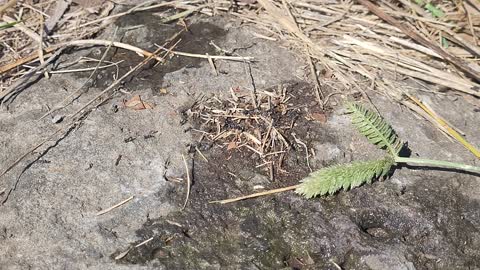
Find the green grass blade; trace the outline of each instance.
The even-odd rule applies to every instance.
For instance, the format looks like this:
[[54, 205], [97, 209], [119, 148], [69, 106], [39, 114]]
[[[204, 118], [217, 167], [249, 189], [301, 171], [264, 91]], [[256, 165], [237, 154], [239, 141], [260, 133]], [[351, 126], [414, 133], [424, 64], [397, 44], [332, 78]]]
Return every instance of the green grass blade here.
[[16, 24], [20, 22], [21, 21], [17, 21], [8, 23], [0, 24], [0, 30], [5, 29], [12, 27]]
[[345, 190], [351, 189], [359, 186], [365, 183], [371, 183], [373, 179], [386, 176], [395, 162], [391, 156], [387, 156], [384, 159], [364, 162], [357, 162], [346, 164], [336, 165], [324, 168], [310, 174], [308, 177], [301, 181], [301, 183], [295, 192], [302, 195], [307, 198], [311, 198], [328, 194], [332, 194], [343, 188]]
[[437, 18], [440, 18], [445, 16], [445, 13], [439, 8], [431, 3], [427, 3], [422, 0], [415, 0], [416, 4], [422, 6], [429, 11], [432, 15], [433, 16]]

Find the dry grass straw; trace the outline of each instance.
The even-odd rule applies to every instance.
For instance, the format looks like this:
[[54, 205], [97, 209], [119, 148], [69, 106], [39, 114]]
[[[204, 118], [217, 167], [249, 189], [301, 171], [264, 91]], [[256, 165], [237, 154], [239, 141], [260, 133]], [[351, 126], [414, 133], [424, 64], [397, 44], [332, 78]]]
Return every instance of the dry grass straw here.
[[300, 186], [298, 185], [293, 185], [287, 187], [281, 188], [260, 192], [247, 195], [229, 199], [213, 201], [208, 202], [210, 203], [214, 203], [225, 204], [239, 201], [258, 197], [265, 196], [277, 193], [281, 193], [287, 191], [294, 190]]
[[100, 211], [96, 213], [96, 216], [99, 216], [107, 213], [125, 204], [131, 200], [134, 199], [134, 196], [131, 196], [126, 199], [112, 206]]
[[283, 40], [311, 59], [317, 69], [333, 76], [333, 80], [326, 75], [319, 79], [324, 83], [337, 83], [336, 88], [354, 89], [366, 94], [362, 89], [367, 88], [385, 95], [394, 101], [418, 108], [423, 111], [418, 105], [410, 100], [407, 95], [418, 96], [426, 82], [430, 92], [437, 93], [441, 90], [454, 91], [461, 95], [469, 95], [480, 99], [480, 50], [477, 37], [480, 32], [480, 4], [475, 1], [443, 1], [437, 5], [446, 15], [439, 18], [435, 17], [413, 1], [405, 0], [397, 1], [389, 0], [373, 1], [283, 0], [258, 0], [256, 5], [240, 6], [233, 10], [229, 1], [219, 0], [216, 3], [217, 10], [229, 10], [230, 14], [255, 25], [261, 30], [261, 34], [277, 40]]
[[182, 153], [182, 158], [184, 163], [186, 174], [186, 195], [184, 203], [182, 207], [182, 211], [186, 207], [189, 199], [191, 186], [190, 170], [188, 166], [187, 162], [184, 155]]
[[[55, 22], [56, 27], [54, 32], [47, 34], [44, 30], [45, 22], [52, 22], [51, 17], [47, 14], [54, 10], [58, 1], [22, 1], [5, 9], [2, 20], [6, 22], [20, 22], [10, 28], [0, 31], [0, 43], [2, 51], [2, 57], [0, 57], [0, 70], [2, 74], [2, 78], [0, 84], [0, 93], [18, 79], [28, 68], [19, 66], [35, 60], [46, 61], [48, 56], [59, 48], [56, 44], [90, 36], [98, 32], [103, 26], [98, 25], [94, 27], [78, 29], [78, 31], [69, 31], [68, 28], [82, 21], [86, 21], [96, 17], [105, 17], [113, 9], [113, 4], [105, 4], [99, 7], [98, 13], [91, 13], [87, 9], [80, 6], [71, 5], [68, 13], [64, 14], [62, 18]], [[6, 72], [16, 67], [18, 67], [16, 71]]]
[[480, 151], [464, 139], [462, 135], [466, 135], [462, 131], [457, 128], [453, 127], [453, 125], [449, 123], [435, 112], [427, 103], [422, 102], [416, 98], [410, 95], [407, 96], [417, 105], [428, 114], [429, 118], [432, 118], [437, 125], [438, 125], [440, 129], [450, 136], [455, 139], [459, 142], [467, 149], [471, 152], [478, 158], [480, 158]]
[[[22, 84], [17, 81], [21, 78], [26, 81], [31, 74], [38, 74], [38, 70], [42, 70], [46, 67], [45, 63], [53, 61], [49, 57], [62, 48], [77, 46], [111, 46], [132, 51], [143, 57], [150, 57], [152, 53], [129, 44], [104, 40], [88, 39], [120, 17], [137, 12], [150, 10], [163, 7], [170, 7], [185, 11], [177, 12], [173, 15], [159, 18], [159, 23], [166, 23], [186, 17], [195, 12], [207, 13], [205, 9], [204, 1], [198, 0], [192, 1], [145, 1], [123, 12], [115, 14], [110, 14], [115, 6], [112, 2], [107, 2], [95, 7], [76, 5], [69, 3], [66, 7], [63, 1], [23, 1], [19, 4], [12, 0], [0, 8], [4, 10], [3, 21], [8, 22], [20, 22], [10, 28], [0, 31], [0, 47], [3, 51], [0, 61], [0, 71], [2, 75], [0, 83], [0, 101], [4, 102], [6, 97], [17, 90], [17, 85]], [[181, 56], [206, 58], [209, 62], [219, 59], [234, 61], [252, 61], [252, 57], [212, 56], [179, 52], [169, 52]], [[47, 79], [49, 73], [42, 71]], [[157, 61], [161, 61], [161, 57], [156, 57]], [[40, 61], [40, 66], [33, 62]], [[30, 68], [36, 64], [37, 68]]]
[[[41, 64], [48, 61], [48, 57], [58, 50], [70, 46], [109, 46], [110, 42], [103, 40], [94, 40], [88, 39], [111, 24], [115, 19], [136, 12], [149, 10], [161, 7], [173, 7], [187, 10], [163, 19], [166, 22], [181, 18], [203, 9], [201, 5], [202, 1], [171, 1], [167, 2], [151, 1], [145, 1], [122, 13], [111, 14], [115, 6], [114, 2], [106, 1], [98, 6], [83, 6], [82, 2], [88, 5], [89, 1], [81, 1], [77, 4], [70, 3], [66, 7], [64, 1], [38, 1], [29, 0], [20, 2], [10, 1], [0, 7], [1, 17], [4, 22], [18, 22], [12, 27], [0, 31], [0, 71], [1, 76], [0, 85], [0, 95], [4, 97], [8, 95], [3, 92], [29, 71], [27, 64], [40, 60]], [[115, 42], [113, 46], [133, 51], [147, 58], [151, 53], [131, 45]]]

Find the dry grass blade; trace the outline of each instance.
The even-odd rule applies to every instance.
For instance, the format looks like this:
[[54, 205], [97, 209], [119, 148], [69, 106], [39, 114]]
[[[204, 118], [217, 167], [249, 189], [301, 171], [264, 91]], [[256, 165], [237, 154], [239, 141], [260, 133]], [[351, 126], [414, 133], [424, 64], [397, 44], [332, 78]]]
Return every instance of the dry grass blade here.
[[[9, 63], [0, 67], [0, 74], [2, 74], [26, 63], [33, 61], [38, 58], [38, 53], [33, 53], [31, 54], [15, 61], [16, 62]], [[44, 56], [51, 55], [49, 54], [59, 49], [56, 47], [48, 47], [43, 50], [44, 52]]]
[[[73, 69], [53, 70], [49, 71], [49, 74], [56, 74], [75, 73], [82, 72], [99, 70], [106, 69], [112, 67], [117, 66], [121, 63], [125, 61], [121, 60], [120, 61], [111, 63], [105, 65], [92, 67], [80, 68]], [[37, 72], [37, 74], [40, 73], [42, 72]], [[98, 62], [101, 63], [101, 61]]]
[[237, 61], [243, 62], [245, 61], [249, 62], [255, 59], [252, 57], [230, 56], [214, 55], [202, 54], [198, 54], [168, 50], [168, 49], [163, 47], [163, 46], [156, 45], [157, 47], [162, 49], [163, 50], [175, 55], [188, 57], [199, 58], [210, 60], [215, 60], [220, 59], [224, 60]]
[[0, 7], [0, 16], [8, 9], [12, 7], [16, 4], [17, 0], [10, 0], [1, 6]]
[[[141, 56], [148, 57], [153, 55], [152, 53], [142, 49], [125, 43], [117, 42], [113, 42], [106, 40], [95, 40], [76, 40], [59, 44], [42, 50], [47, 53], [50, 53], [57, 50], [61, 48], [75, 46], [105, 46], [107, 47], [112, 46], [132, 51], [136, 53]], [[21, 59], [13, 63], [0, 67], [0, 74], [10, 70], [21, 65], [34, 60], [38, 58], [38, 53], [35, 53], [30, 56]], [[163, 62], [163, 59], [157, 56], [153, 57], [158, 61]]]
[[[448, 10], [446, 18], [433, 18], [419, 6], [406, 0], [399, 1], [395, 4], [390, 1], [380, 1], [376, 3], [384, 17], [395, 18], [384, 23], [378, 16], [372, 15], [364, 5], [358, 2], [343, 3], [335, 1], [294, 1], [290, 2], [277, 0], [262, 0], [257, 1], [264, 10], [251, 12], [246, 8], [232, 13], [242, 19], [256, 24], [260, 28], [274, 34], [280, 39], [286, 40], [295, 48], [305, 52], [307, 56], [317, 60], [322, 68], [333, 74], [333, 79], [330, 83], [326, 77], [321, 78], [322, 82], [327, 79], [327, 84], [339, 82], [347, 89], [353, 87], [360, 91], [364, 97], [368, 99], [363, 85], [359, 81], [358, 73], [372, 81], [369, 87], [401, 103], [403, 80], [424, 81], [433, 86], [439, 85], [479, 97], [479, 84], [464, 76], [445, 60], [459, 64], [458, 59], [462, 59], [459, 65], [475, 71], [479, 70], [476, 57], [479, 50], [471, 34], [479, 31], [478, 17], [480, 16], [480, 10], [470, 8], [467, 15], [460, 6], [447, 3], [443, 7]], [[442, 33], [450, 42], [449, 48], [439, 48], [433, 34]], [[420, 33], [426, 36], [419, 41], [409, 39], [409, 32]], [[473, 18], [473, 29], [461, 19], [468, 15]], [[353, 45], [348, 40], [339, 38], [346, 35], [359, 42]], [[396, 28], [401, 17], [404, 28]], [[417, 15], [411, 15], [414, 9]], [[411, 31], [402, 32], [406, 28]], [[394, 80], [388, 78], [394, 76]]]
[[260, 192], [244, 196], [229, 199], [214, 201], [208, 202], [210, 203], [214, 203], [225, 204], [239, 201], [247, 199], [253, 198], [270, 195], [273, 194], [297, 189], [300, 185], [292, 185], [294, 186], [289, 186], [287, 187], [270, 190], [262, 192]]
[[106, 40], [95, 40], [91, 39], [89, 40], [76, 40], [68, 42], [63, 44], [59, 44], [58, 46], [87, 46], [94, 45], [98, 46], [98, 45], [107, 47], [108, 46], [112, 46], [132, 51], [142, 56], [147, 57], [151, 57], [157, 60], [158, 61], [162, 62], [165, 60], [162, 58], [157, 56], [152, 53], [129, 44], [118, 42], [113, 42]]
[[447, 133], [448, 134], [455, 139], [460, 143], [473, 154], [478, 158], [480, 158], [480, 151], [467, 141], [466, 141], [464, 137], [457, 132], [454, 128], [450, 127], [450, 126], [444, 119], [439, 116], [432, 110], [423, 104], [421, 101], [414, 97], [410, 95], [407, 96], [415, 103], [415, 104], [421, 108], [437, 122]]
[[478, 72], [471, 68], [469, 64], [458, 58], [450, 54], [438, 46], [419, 34], [415, 31], [382, 11], [378, 7], [368, 0], [357, 0], [362, 4], [367, 7], [370, 11], [378, 16], [401, 30], [407, 35], [421, 44], [425, 46], [430, 48], [460, 69], [479, 82], [480, 82], [480, 75]]
[[189, 170], [187, 162], [184, 155], [182, 153], [182, 157], [185, 167], [187, 180], [186, 185], [187, 183], [186, 190], [186, 195], [184, 203], [182, 207], [182, 209], [186, 209], [185, 208], [188, 202], [190, 194], [191, 182], [190, 174], [190, 170]]
[[96, 213], [96, 216], [99, 216], [107, 213], [125, 204], [134, 198], [134, 196], [130, 196], [130, 197], [114, 205]]
[[[357, 53], [337, 50], [335, 53], [352, 59], [361, 61], [368, 65], [389, 70], [409, 76], [421, 79], [430, 82], [445, 86], [475, 96], [480, 97], [480, 93], [476, 90], [480, 85], [459, 76], [456, 76], [450, 73], [431, 66], [416, 59], [403, 55], [391, 49], [372, 42], [368, 42], [348, 35], [344, 35], [342, 40], [336, 41], [336, 43], [351, 46], [358, 46], [359, 49], [356, 50]], [[384, 62], [378, 62], [379, 58]], [[361, 70], [356, 71], [361, 73]], [[357, 47], [351, 47], [356, 49]], [[361, 50], [362, 54], [359, 53]], [[367, 76], [366, 74], [361, 74]]]

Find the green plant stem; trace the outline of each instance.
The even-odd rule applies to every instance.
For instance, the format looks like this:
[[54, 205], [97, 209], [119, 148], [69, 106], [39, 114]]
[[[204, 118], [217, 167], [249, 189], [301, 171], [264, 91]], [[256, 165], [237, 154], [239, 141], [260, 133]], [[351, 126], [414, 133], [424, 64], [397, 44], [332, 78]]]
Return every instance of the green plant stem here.
[[459, 169], [460, 170], [474, 172], [480, 173], [480, 167], [473, 166], [464, 164], [445, 161], [433, 160], [425, 159], [413, 158], [399, 157], [395, 157], [395, 162], [398, 163], [411, 163], [427, 165], [438, 167], [449, 168]]

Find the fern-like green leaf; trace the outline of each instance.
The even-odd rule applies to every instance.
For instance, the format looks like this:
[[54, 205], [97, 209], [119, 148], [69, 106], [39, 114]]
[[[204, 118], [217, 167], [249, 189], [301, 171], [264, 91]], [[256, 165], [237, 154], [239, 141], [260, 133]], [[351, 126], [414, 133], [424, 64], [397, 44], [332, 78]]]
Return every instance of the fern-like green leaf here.
[[360, 132], [361, 133], [366, 136], [369, 141], [383, 149], [387, 149], [393, 156], [397, 156], [403, 146], [403, 144], [393, 129], [381, 116], [376, 113], [371, 111], [359, 104], [350, 103], [347, 106], [348, 111], [352, 114], [352, 121], [353, 125], [357, 127]]
[[356, 162], [348, 164], [343, 164], [327, 167], [312, 173], [308, 177], [301, 181], [301, 183], [295, 192], [302, 195], [307, 198], [312, 198], [319, 195], [332, 194], [343, 188], [345, 190], [351, 189], [359, 186], [364, 183], [371, 183], [373, 179], [386, 176], [395, 163], [393, 157], [387, 155], [384, 159], [364, 162]]

